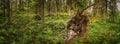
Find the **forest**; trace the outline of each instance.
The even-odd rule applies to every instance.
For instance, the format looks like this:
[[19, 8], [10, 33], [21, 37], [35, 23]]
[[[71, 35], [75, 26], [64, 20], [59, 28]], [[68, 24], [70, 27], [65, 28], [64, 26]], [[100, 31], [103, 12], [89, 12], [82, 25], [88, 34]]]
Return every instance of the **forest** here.
[[0, 44], [120, 44], [120, 0], [0, 0]]

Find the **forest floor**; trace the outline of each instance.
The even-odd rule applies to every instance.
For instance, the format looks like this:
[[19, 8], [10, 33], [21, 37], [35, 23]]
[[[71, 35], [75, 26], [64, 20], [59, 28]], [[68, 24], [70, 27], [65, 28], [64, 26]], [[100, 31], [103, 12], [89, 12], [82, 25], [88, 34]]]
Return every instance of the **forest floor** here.
[[[40, 19], [42, 19], [38, 17], [34, 17], [37, 15], [33, 14], [29, 14], [23, 13], [24, 14], [20, 14], [14, 15], [12, 17], [12, 21], [13, 25], [11, 25], [11, 27], [7, 30], [6, 30], [3, 28], [0, 29], [0, 44], [4, 43], [5, 42], [10, 42], [12, 44], [18, 44], [16, 43], [23, 44], [35, 43], [38, 44], [50, 44], [65, 43], [64, 39], [64, 35], [65, 35], [67, 30], [66, 27], [68, 20], [74, 15], [68, 15], [67, 13], [63, 13], [58, 15], [52, 14], [51, 16], [47, 16], [46, 14], [45, 18], [45, 22], [44, 22], [45, 27], [43, 30], [42, 25], [43, 27], [42, 23], [43, 23]], [[89, 20], [90, 20], [87, 29], [88, 27], [88, 31], [87, 32], [83, 37], [77, 38], [72, 42], [75, 44], [83, 44], [87, 43], [92, 44], [113, 44], [117, 43], [115, 44], [120, 44], [120, 21], [118, 21], [115, 23], [110, 22], [108, 21], [104, 21], [104, 20], [100, 18], [90, 17]], [[118, 17], [120, 17], [119, 15]]]

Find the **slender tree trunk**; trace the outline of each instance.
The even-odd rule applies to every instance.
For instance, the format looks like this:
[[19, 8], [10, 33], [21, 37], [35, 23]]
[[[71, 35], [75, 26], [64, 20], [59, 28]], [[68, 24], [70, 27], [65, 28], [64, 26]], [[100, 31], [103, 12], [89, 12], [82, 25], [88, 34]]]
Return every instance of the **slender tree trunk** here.
[[55, 0], [56, 2], [56, 8], [58, 13], [59, 11], [60, 8], [59, 7], [60, 5], [59, 4], [60, 0]]
[[23, 8], [23, 0], [19, 0], [19, 10], [21, 11]]
[[95, 16], [99, 16], [100, 14], [100, 10], [99, 12], [100, 6], [100, 0], [94, 0], [95, 5], [96, 4], [93, 8], [93, 11]]
[[48, 14], [50, 17], [51, 13], [51, 0], [48, 0]]
[[108, 3], [107, 5], [108, 1], [109, 0], [94, 0], [95, 6], [93, 7], [93, 11], [95, 16], [104, 16], [102, 17], [107, 18], [105, 16], [107, 15], [108, 11]]
[[7, 0], [7, 10], [8, 14], [7, 12], [8, 21], [8, 25], [10, 25], [11, 21], [11, 13], [10, 4], [10, 0]]
[[4, 14], [6, 17], [6, 0], [2, 0], [3, 2], [3, 4]]
[[35, 11], [35, 12], [38, 16], [39, 10], [38, 12], [39, 8], [39, 2], [38, 1], [40, 0], [36, 0]]
[[0, 0], [0, 6], [2, 6], [2, 0]]
[[108, 16], [110, 16], [110, 20], [113, 22], [115, 22], [117, 13], [118, 8], [117, 10], [117, 2], [116, 1], [118, 0], [110, 0], [110, 8], [109, 6], [110, 11], [110, 15]]
[[39, 7], [39, 11], [40, 17], [42, 21], [42, 24], [44, 30], [44, 21], [45, 23], [44, 19], [45, 21], [44, 16], [44, 4], [45, 0], [39, 0], [39, 5], [38, 5]]
[[41, 12], [40, 16], [41, 14], [41, 18], [43, 23], [43, 30], [44, 28], [44, 24], [45, 26], [44, 21], [45, 23], [44, 19], [45, 21], [44, 16], [44, 4], [45, 0], [42, 0], [42, 3], [40, 11], [41, 10], [40, 14]]
[[69, 0], [67, 1], [68, 5], [68, 12], [70, 16], [72, 12], [72, 0]]

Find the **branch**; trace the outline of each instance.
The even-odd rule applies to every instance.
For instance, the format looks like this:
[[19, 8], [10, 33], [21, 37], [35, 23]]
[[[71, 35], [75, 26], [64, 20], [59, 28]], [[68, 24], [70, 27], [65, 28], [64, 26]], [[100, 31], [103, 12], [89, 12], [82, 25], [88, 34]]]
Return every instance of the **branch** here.
[[[80, 15], [87, 9], [95, 5], [96, 4], [91, 4], [93, 5], [90, 5], [80, 11], [79, 15]], [[79, 11], [79, 10], [78, 9], [78, 11]]]

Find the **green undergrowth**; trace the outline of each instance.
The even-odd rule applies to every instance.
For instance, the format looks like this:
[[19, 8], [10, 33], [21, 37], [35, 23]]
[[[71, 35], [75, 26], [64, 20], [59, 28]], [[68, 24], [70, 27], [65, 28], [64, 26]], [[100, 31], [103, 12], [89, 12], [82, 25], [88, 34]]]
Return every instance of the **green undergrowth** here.
[[[100, 18], [96, 18], [92, 17], [90, 20], [89, 24], [88, 25], [88, 32], [83, 35], [85, 36], [78, 38], [76, 38], [74, 42], [74, 44], [120, 44], [120, 23], [115, 22], [113, 23], [112, 23], [108, 21], [106, 21]], [[120, 20], [116, 20], [119, 22]]]
[[[39, 15], [37, 16], [37, 18], [35, 14], [27, 14], [23, 13], [25, 14], [21, 14], [13, 15], [12, 18], [12, 25], [7, 29], [4, 27], [0, 28], [0, 44], [63, 44], [65, 43], [64, 38], [64, 36], [66, 33], [67, 28], [66, 30], [67, 21], [72, 17], [70, 15], [64, 14], [58, 14], [60, 15], [53, 14], [50, 16], [45, 15], [45, 19], [44, 26], [45, 24], [44, 30], [42, 27], [43, 25], [40, 17], [38, 17]], [[88, 30], [86, 34], [83, 34], [85, 35], [79, 38], [77, 38], [72, 42], [75, 44], [114, 44], [112, 43], [119, 44], [120, 42], [120, 27], [119, 23], [120, 24], [118, 20], [118, 23], [113, 23], [106, 21], [103, 20], [99, 18], [93, 18], [95, 17], [91, 18], [90, 19], [88, 26]]]

